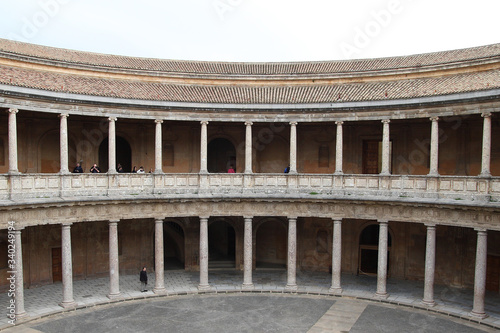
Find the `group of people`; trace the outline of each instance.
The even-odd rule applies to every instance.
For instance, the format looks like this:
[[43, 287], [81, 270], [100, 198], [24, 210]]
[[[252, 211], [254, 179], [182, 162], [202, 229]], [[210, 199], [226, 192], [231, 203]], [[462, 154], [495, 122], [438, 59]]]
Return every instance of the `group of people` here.
[[[89, 172], [92, 173], [101, 173], [101, 171], [99, 167], [95, 162], [91, 168], [90, 168]], [[83, 169], [80, 163], [77, 163], [72, 172], [75, 173], [84, 173]], [[132, 173], [136, 173], [143, 174], [145, 173], [144, 167], [142, 165], [138, 170], [136, 166], [134, 166], [132, 172]], [[120, 173], [124, 173], [123, 167], [119, 163], [117, 166], [117, 172]], [[154, 171], [150, 168], [149, 173], [151, 173]]]

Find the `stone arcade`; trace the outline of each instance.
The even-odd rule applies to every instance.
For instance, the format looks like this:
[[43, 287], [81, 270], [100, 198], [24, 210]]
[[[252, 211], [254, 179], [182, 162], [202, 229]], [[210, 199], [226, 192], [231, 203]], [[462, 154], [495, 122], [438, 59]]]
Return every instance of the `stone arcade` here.
[[[461, 50], [386, 59], [292, 63], [231, 63], [155, 60], [80, 52], [0, 40], [0, 172], [0, 243], [0, 286], [8, 290], [8, 222], [15, 224], [16, 268], [16, 316], [25, 316], [23, 289], [62, 281], [63, 295], [60, 306], [68, 309], [77, 306], [73, 296], [73, 280], [109, 276], [109, 298], [121, 298], [119, 275], [136, 274], [143, 265], [154, 268], [156, 294], [166, 293], [164, 278], [170, 268], [199, 272], [199, 290], [210, 290], [209, 269], [220, 267], [243, 271], [242, 290], [253, 290], [252, 272], [256, 269], [287, 269], [286, 291], [297, 291], [296, 271], [331, 272], [331, 294], [342, 294], [341, 274], [377, 276], [373, 294], [383, 299], [392, 291], [387, 288], [387, 278], [423, 281], [422, 304], [435, 305], [434, 284], [475, 289], [470, 316], [486, 318], [485, 297], [499, 294], [500, 276], [500, 83], [500, 44]], [[94, 162], [101, 166], [101, 174], [88, 173]], [[71, 174], [76, 163], [82, 164], [84, 174]], [[133, 166], [143, 166], [148, 174], [131, 173]], [[237, 173], [227, 174], [228, 166], [233, 165]], [[126, 172], [117, 173], [118, 163]], [[289, 164], [290, 173], [282, 173]]]

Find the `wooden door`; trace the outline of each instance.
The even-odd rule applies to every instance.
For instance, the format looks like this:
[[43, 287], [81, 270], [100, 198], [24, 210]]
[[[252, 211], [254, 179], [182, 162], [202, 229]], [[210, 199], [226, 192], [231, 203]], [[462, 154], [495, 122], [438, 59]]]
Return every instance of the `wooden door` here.
[[490, 291], [499, 292], [500, 290], [500, 256], [487, 255], [487, 267], [486, 286], [486, 290]]
[[60, 247], [56, 248], [52, 248], [52, 274], [53, 282], [60, 281], [62, 281], [62, 249], [63, 248]]
[[362, 174], [378, 174], [379, 172], [378, 168], [379, 160], [379, 140], [364, 140], [363, 143], [363, 157], [362, 164], [363, 162], [363, 167]]

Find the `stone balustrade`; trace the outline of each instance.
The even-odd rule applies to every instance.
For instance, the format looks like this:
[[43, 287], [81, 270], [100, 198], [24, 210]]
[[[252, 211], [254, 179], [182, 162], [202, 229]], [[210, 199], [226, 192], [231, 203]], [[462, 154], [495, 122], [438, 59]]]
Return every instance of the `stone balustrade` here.
[[72, 174], [65, 175], [53, 174], [32, 174], [0, 175], [0, 200], [10, 200], [20, 204], [25, 199], [53, 199], [57, 198], [70, 199], [76, 197], [108, 197], [112, 198], [142, 196], [167, 197], [187, 195], [238, 197], [245, 196], [288, 197], [317, 196], [323, 198], [339, 199], [344, 198], [393, 200], [428, 199], [445, 199], [479, 204], [500, 202], [500, 177], [440, 176], [436, 177], [424, 176], [394, 175], [385, 176], [373, 175], [281, 174], [212, 174], [177, 173], [171, 174]]

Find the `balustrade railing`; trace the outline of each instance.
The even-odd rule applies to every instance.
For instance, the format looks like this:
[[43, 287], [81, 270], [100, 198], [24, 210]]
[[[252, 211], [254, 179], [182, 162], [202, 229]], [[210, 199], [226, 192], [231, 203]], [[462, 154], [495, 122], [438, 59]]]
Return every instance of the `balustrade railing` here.
[[439, 177], [404, 175], [379, 176], [375, 175], [280, 174], [210, 174], [176, 173], [174, 174], [70, 174], [66, 175], [54, 174], [32, 174], [0, 175], [0, 200], [8, 200], [21, 203], [25, 199], [39, 199], [88, 197], [133, 198], [139, 196], [149, 196], [162, 198], [199, 195], [234, 197], [250, 196], [291, 197], [352, 198], [357, 198], [403, 200], [407, 198], [442, 199], [483, 203], [500, 203], [500, 177], [439, 176]]

